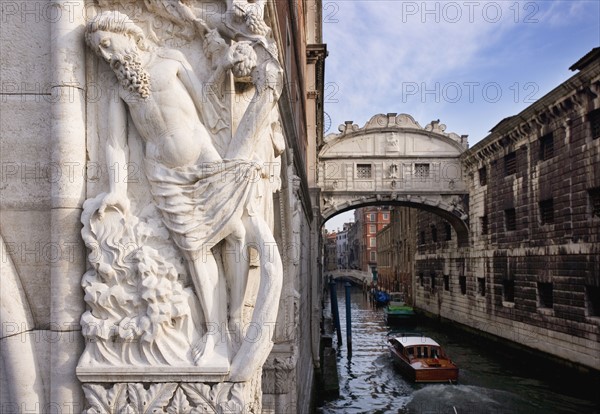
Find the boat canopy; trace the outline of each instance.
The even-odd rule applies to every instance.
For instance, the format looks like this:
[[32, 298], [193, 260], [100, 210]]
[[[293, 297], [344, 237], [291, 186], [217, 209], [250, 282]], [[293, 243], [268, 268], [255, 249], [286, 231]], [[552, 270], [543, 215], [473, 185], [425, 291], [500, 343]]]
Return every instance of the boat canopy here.
[[399, 343], [404, 347], [414, 346], [418, 345], [437, 346], [441, 346], [437, 342], [430, 338], [421, 336], [401, 336], [399, 337], [394, 337], [389, 341], [395, 341]]

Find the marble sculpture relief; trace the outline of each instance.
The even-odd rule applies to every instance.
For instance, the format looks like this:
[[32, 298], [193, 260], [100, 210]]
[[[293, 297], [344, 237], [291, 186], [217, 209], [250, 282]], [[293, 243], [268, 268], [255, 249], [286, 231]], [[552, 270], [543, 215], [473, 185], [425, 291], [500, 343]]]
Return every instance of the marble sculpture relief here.
[[[230, 382], [251, 381], [270, 353], [282, 282], [282, 262], [273, 234], [272, 193], [278, 189], [278, 159], [285, 147], [276, 106], [282, 87], [282, 70], [277, 57], [277, 50], [264, 19], [264, 1], [229, 0], [218, 16], [202, 12], [206, 2], [146, 0], [135, 19], [117, 10], [116, 5], [128, 2], [100, 2], [104, 9], [86, 25], [85, 42], [98, 58], [105, 90], [113, 93], [101, 108], [107, 123], [99, 125], [99, 145], [110, 174], [107, 188], [84, 203], [82, 235], [89, 250], [90, 268], [82, 278], [88, 309], [80, 320], [88, 343], [77, 370], [117, 367], [124, 370], [148, 367], [196, 367], [199, 373], [222, 374]], [[138, 148], [143, 180], [133, 188], [110, 166], [130, 163]], [[241, 105], [232, 98], [238, 88], [252, 93]], [[247, 294], [251, 283], [258, 286], [256, 296]], [[260, 280], [250, 280], [255, 272]], [[256, 299], [248, 306], [248, 296]]]

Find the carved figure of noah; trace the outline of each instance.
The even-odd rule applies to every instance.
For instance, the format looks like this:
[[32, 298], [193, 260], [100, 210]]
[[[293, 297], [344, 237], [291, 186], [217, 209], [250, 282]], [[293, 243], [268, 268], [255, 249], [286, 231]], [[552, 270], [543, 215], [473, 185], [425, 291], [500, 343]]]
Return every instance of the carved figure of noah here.
[[[106, 158], [109, 165], [124, 165], [127, 161], [127, 110], [145, 144], [144, 164], [153, 198], [173, 239], [186, 259], [206, 323], [205, 346], [195, 357], [196, 365], [201, 366], [217, 363], [228, 367], [231, 360], [230, 381], [247, 380], [257, 367], [253, 359], [263, 363], [270, 350], [270, 340], [261, 344], [242, 342], [240, 350], [223, 335], [229, 325], [241, 325], [242, 312], [248, 267], [247, 261], [215, 257], [212, 247], [224, 240], [240, 251], [246, 242], [272, 246], [261, 253], [261, 288], [252, 321], [271, 322], [275, 320], [281, 287], [282, 265], [271, 230], [262, 217], [247, 213], [248, 196], [253, 193], [256, 180], [247, 175], [259, 174], [255, 165], [249, 160], [259, 134], [248, 134], [231, 160], [223, 160], [213, 144], [210, 131], [219, 130], [223, 122], [218, 111], [202, 94], [202, 86], [184, 55], [175, 50], [154, 48], [147, 44], [143, 31], [126, 16], [118, 12], [102, 12], [88, 23], [86, 30], [86, 41], [89, 47], [110, 66], [116, 76], [119, 99], [110, 99]], [[110, 189], [97, 212], [101, 217], [107, 207], [116, 207], [126, 214], [130, 207], [125, 183], [110, 177]], [[225, 62], [226, 69], [248, 59], [232, 50]]]

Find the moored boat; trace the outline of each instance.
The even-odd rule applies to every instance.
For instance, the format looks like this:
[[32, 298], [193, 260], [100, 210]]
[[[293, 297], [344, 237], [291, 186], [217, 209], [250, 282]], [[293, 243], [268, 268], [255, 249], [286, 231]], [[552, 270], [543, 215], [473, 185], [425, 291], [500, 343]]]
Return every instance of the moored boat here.
[[431, 338], [420, 336], [400, 336], [391, 338], [390, 337], [388, 346], [392, 357], [404, 375], [415, 382], [457, 382], [459, 369], [445, 353], [439, 344]]
[[405, 324], [413, 322], [416, 320], [416, 315], [413, 308], [405, 303], [404, 296], [401, 292], [390, 293], [390, 300], [385, 309], [386, 321], [388, 325], [401, 324]]

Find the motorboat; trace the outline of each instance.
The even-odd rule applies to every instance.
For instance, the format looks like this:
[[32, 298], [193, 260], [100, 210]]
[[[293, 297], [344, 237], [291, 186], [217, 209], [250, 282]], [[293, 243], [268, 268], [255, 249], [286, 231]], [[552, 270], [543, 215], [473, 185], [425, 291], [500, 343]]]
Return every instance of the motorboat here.
[[403, 293], [397, 292], [392, 292], [390, 295], [390, 300], [384, 311], [386, 316], [386, 321], [388, 325], [394, 325], [411, 323], [416, 320], [416, 315], [412, 306], [407, 305], [405, 302]]
[[388, 346], [392, 357], [404, 375], [414, 382], [458, 382], [458, 377], [459, 369], [445, 353], [441, 346], [435, 341], [430, 338], [422, 336], [398, 336], [390, 338]]

